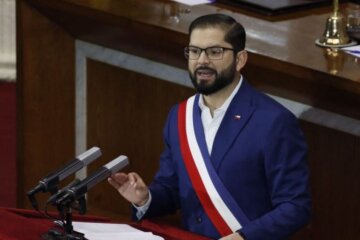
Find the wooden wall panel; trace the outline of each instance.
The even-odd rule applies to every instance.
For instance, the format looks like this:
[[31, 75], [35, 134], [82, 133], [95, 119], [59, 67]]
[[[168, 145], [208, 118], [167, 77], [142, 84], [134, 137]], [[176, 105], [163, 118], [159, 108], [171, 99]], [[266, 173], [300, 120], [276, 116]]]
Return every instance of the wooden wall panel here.
[[358, 203], [360, 198], [360, 187], [359, 174], [360, 170], [359, 145], [359, 138], [352, 135], [340, 132], [310, 123], [302, 121], [301, 124], [306, 137], [309, 148], [309, 164], [311, 176], [311, 190], [313, 198], [313, 217], [312, 222], [309, 226], [311, 230], [311, 239], [354, 239], [354, 236], [359, 236], [360, 208]]
[[321, 74], [315, 70], [307, 69], [296, 66], [292, 66], [285, 62], [274, 61], [270, 58], [267, 59], [261, 58], [255, 54], [249, 53], [248, 61], [243, 72], [244, 76], [256, 87], [260, 90], [264, 91], [273, 95], [289, 99], [321, 109], [358, 119], [360, 119], [360, 111], [354, 111], [360, 104], [359, 94], [352, 91], [356, 89], [354, 86], [347, 86], [348, 89], [340, 89], [336, 86], [331, 84], [339, 77], [337, 75]]
[[16, 116], [16, 83], [12, 82], [2, 82], [0, 79], [0, 150], [0, 190], [1, 188], [0, 197], [0, 206], [7, 207], [16, 207], [16, 202], [17, 196], [16, 189], [17, 183], [16, 160], [16, 122], [15, 124]]
[[[17, 151], [18, 183], [18, 207], [30, 207], [25, 194], [29, 190], [36, 185], [42, 177], [62, 166], [68, 161], [72, 160], [74, 156], [74, 75], [74, 41], [72, 37], [51, 21], [35, 10], [24, 1], [17, 1], [17, 29], [18, 35], [17, 39], [18, 53], [18, 116], [18, 147]], [[43, 194], [39, 194], [40, 199], [44, 198]]]
[[[88, 146], [97, 145], [103, 150], [103, 157], [89, 166], [89, 173], [121, 154], [128, 155], [131, 165], [124, 171], [136, 171], [143, 177], [146, 183], [150, 183], [158, 167], [160, 155], [163, 149], [162, 131], [168, 112], [172, 105], [190, 96], [194, 93], [193, 89], [147, 76], [92, 60], [88, 60], [87, 68], [88, 96], [87, 108], [88, 114]], [[106, 181], [93, 188], [89, 195], [89, 208], [91, 212], [91, 206], [129, 216], [129, 205]]]

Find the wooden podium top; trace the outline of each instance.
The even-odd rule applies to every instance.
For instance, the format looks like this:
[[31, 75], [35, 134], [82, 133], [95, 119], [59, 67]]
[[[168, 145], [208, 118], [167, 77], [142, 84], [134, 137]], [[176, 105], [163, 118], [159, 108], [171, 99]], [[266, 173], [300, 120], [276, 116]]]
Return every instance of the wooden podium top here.
[[[247, 32], [247, 43], [246, 48], [250, 54], [244, 74], [249, 81], [262, 90], [275, 95], [283, 97], [355, 118], [360, 120], [360, 111], [354, 111], [354, 106], [360, 106], [360, 64], [358, 59], [341, 51], [334, 52], [315, 46], [315, 40], [323, 35], [326, 19], [331, 13], [331, 9], [327, 7], [301, 11], [295, 14], [284, 15], [279, 18], [269, 18], [265, 19], [241, 9], [219, 3], [193, 6], [192, 7], [174, 2], [159, 0], [124, 0], [120, 1], [112, 0], [95, 1], [73, 0], [25, 0], [71, 33], [75, 38], [120, 50], [185, 69], [187, 64], [183, 57], [183, 47], [188, 43], [187, 29], [191, 21], [201, 15], [212, 13], [223, 13], [231, 15], [243, 24]], [[341, 9], [352, 8], [354, 4], [344, 4]]]

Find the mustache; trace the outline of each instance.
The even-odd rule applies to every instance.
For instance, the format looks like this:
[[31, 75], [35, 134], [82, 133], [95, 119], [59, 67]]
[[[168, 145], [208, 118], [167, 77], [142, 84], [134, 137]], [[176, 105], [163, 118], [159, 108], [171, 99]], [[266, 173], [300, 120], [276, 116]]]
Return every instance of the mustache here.
[[201, 67], [197, 67], [199, 68], [195, 69], [194, 73], [197, 74], [199, 70], [200, 71], [205, 71], [203, 70], [208, 71], [209, 71], [216, 74], [217, 73], [216, 70], [209, 67], [199, 66]]

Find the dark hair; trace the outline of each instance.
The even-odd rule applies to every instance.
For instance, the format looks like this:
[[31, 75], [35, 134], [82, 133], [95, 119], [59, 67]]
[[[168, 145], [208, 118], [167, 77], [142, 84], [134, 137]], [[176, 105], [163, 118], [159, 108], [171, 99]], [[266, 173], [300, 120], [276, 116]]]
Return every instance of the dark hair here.
[[233, 18], [227, 15], [221, 14], [210, 14], [208, 15], [201, 16], [197, 18], [190, 24], [189, 29], [189, 36], [191, 36], [192, 31], [197, 28], [219, 27], [226, 32], [224, 39], [227, 42], [232, 45], [236, 53], [237, 52], [245, 49], [246, 35], [244, 27]]

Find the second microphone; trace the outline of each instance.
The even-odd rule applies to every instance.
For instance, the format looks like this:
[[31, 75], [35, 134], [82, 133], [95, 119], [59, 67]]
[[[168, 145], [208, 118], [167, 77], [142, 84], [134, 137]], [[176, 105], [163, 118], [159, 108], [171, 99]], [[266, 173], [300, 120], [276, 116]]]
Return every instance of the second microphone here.
[[62, 195], [62, 197], [57, 200], [56, 204], [66, 205], [78, 199], [86, 194], [88, 190], [100, 182], [106, 179], [123, 168], [128, 165], [129, 161], [127, 157], [123, 155], [121, 155], [105, 165], [88, 177], [74, 186], [66, 190], [66, 193]]

